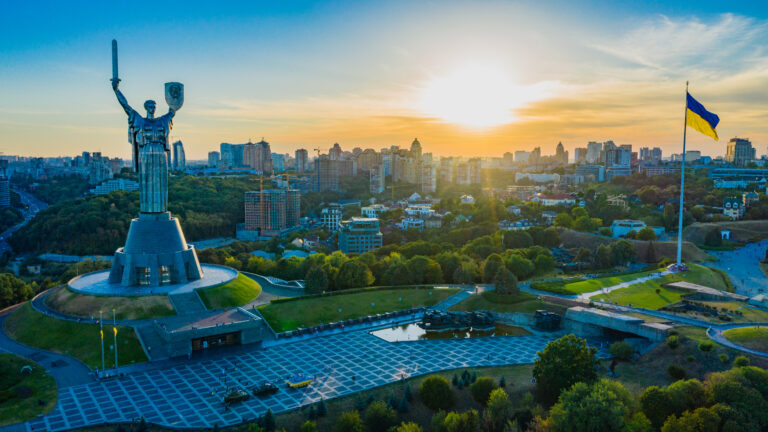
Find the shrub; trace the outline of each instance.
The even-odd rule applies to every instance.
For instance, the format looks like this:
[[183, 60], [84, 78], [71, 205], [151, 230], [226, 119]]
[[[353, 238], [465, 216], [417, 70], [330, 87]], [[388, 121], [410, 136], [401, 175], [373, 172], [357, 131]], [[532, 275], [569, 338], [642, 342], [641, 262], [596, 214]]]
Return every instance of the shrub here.
[[689, 354], [686, 358], [686, 361], [690, 363], [694, 362], [695, 360], [694, 356], [690, 355]]
[[666, 341], [668, 346], [672, 349], [676, 349], [679, 345], [679, 337], [676, 335], [672, 335], [668, 337]]
[[424, 405], [434, 411], [441, 410], [447, 410], [453, 407], [455, 403], [455, 395], [448, 380], [440, 376], [435, 375], [425, 378], [419, 388], [419, 397]]
[[750, 362], [749, 358], [745, 356], [738, 356], [734, 358], [734, 363], [733, 361], [734, 366], [739, 367], [744, 367], [749, 366]]
[[351, 412], [345, 412], [341, 414], [337, 421], [335, 430], [338, 432], [364, 432], [364, 425], [362, 419], [357, 411], [353, 411]]
[[486, 405], [488, 402], [489, 396], [492, 391], [498, 387], [492, 378], [486, 377], [479, 377], [475, 382], [471, 384], [470, 389], [473, 399], [477, 402], [482, 405]]
[[722, 353], [718, 355], [718, 359], [724, 364], [728, 363], [729, 359], [729, 358], [728, 354]]
[[392, 408], [385, 403], [380, 401], [378, 401], [371, 404], [367, 409], [365, 413], [365, 424], [369, 432], [384, 432], [397, 424], [397, 414]]
[[685, 379], [686, 373], [685, 369], [681, 366], [677, 364], [670, 364], [667, 369], [668, 374], [674, 379], [677, 380]]
[[714, 344], [710, 341], [704, 341], [699, 344], [698, 347], [702, 352], [709, 352], [713, 350], [714, 348]]
[[634, 352], [634, 348], [628, 343], [624, 341], [619, 341], [610, 345], [609, 350], [610, 354], [617, 359], [626, 361], [631, 359]]

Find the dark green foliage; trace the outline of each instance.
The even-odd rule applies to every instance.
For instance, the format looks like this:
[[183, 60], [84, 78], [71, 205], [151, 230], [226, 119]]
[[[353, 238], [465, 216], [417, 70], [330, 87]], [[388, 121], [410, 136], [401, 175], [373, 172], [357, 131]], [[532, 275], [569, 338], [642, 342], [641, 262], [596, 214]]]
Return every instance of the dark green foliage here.
[[744, 367], [749, 365], [750, 363], [750, 359], [745, 356], [738, 356], [734, 358], [734, 363], [733, 361], [734, 366], [739, 367]]
[[553, 404], [559, 396], [561, 391], [570, 387], [577, 382], [592, 382], [596, 377], [595, 368], [597, 364], [596, 348], [588, 346], [585, 340], [570, 334], [547, 344], [543, 351], [539, 352], [534, 366], [533, 375], [536, 380], [536, 386], [539, 397], [545, 404]]
[[310, 405], [310, 407], [308, 413], [308, 417], [310, 420], [314, 420], [317, 418], [317, 414], [316, 410], [315, 405]]
[[397, 408], [398, 406], [398, 401], [394, 393], [391, 393], [387, 401], [387, 406], [393, 409]]
[[456, 386], [459, 384], [459, 380], [457, 374], [456, 376], [455, 372], [452, 378], [452, 383], [455, 387]]
[[680, 380], [686, 377], [686, 373], [685, 369], [681, 366], [673, 363], [668, 366], [667, 371], [670, 376], [671, 377], [676, 380]]
[[488, 403], [488, 399], [492, 391], [498, 387], [492, 378], [486, 377], [479, 377], [475, 382], [470, 385], [470, 391], [474, 400], [478, 403], [482, 405], [486, 405]]
[[517, 285], [517, 279], [514, 274], [502, 265], [502, 266], [498, 268], [493, 280], [495, 289], [497, 293], [507, 295], [515, 295], [519, 294], [519, 289]]
[[717, 247], [722, 245], [722, 236], [719, 228], [713, 228], [708, 231], [705, 236], [704, 243], [706, 246]]
[[368, 431], [373, 432], [384, 432], [397, 424], [397, 414], [393, 408], [381, 401], [378, 401], [373, 403], [366, 409], [364, 421]]
[[400, 401], [400, 403], [397, 410], [399, 413], [405, 413], [409, 412], [410, 408], [410, 406], [408, 398], [404, 396]]
[[356, 395], [354, 405], [356, 410], [359, 411], [364, 411], [367, 406], [364, 400], [359, 397], [359, 395]]
[[363, 421], [357, 411], [350, 412], [345, 412], [341, 414], [336, 423], [335, 432], [363, 432], [365, 429]]
[[264, 416], [263, 422], [263, 426], [266, 432], [273, 432], [276, 428], [276, 423], [274, 415], [270, 408], [269, 408]]
[[676, 349], [679, 345], [679, 337], [676, 335], [672, 335], [667, 338], [666, 342], [670, 349]]
[[713, 350], [714, 348], [714, 344], [710, 341], [704, 341], [699, 344], [698, 347], [702, 352], [709, 352]]
[[655, 428], [660, 428], [666, 419], [672, 412], [672, 406], [669, 394], [662, 388], [656, 386], [652, 386], [646, 388], [641, 394], [639, 398], [640, 406], [642, 411], [651, 422]]
[[628, 410], [623, 400], [622, 390], [626, 392], [620, 384], [601, 380], [591, 386], [583, 382], [578, 382], [569, 389], [563, 392], [558, 403], [553, 406], [550, 412], [550, 418], [554, 431], [571, 432], [591, 432], [595, 431], [608, 432], [621, 432], [625, 422], [624, 417]]
[[317, 411], [318, 417], [322, 417], [326, 415], [328, 410], [327, 411], [327, 406], [325, 401], [321, 398], [322, 399], [318, 402], [318, 406]]
[[413, 400], [413, 393], [411, 389], [410, 384], [406, 384], [404, 391], [404, 396], [407, 400], [408, 402], [412, 402]]
[[434, 411], [451, 409], [455, 403], [456, 398], [448, 380], [440, 376], [434, 375], [425, 379], [421, 384], [419, 390], [419, 398], [425, 406]]
[[22, 280], [9, 273], [0, 273], [0, 309], [31, 299], [36, 293], [35, 286], [27, 284]]
[[506, 386], [506, 380], [504, 375], [502, 375], [499, 380], [499, 382], [498, 384], [500, 388], [505, 388]]
[[328, 289], [328, 278], [326, 273], [321, 266], [314, 266], [308, 273], [306, 279], [306, 288], [307, 292], [312, 293], [317, 293], [322, 292]]
[[610, 354], [617, 359], [626, 361], [631, 359], [634, 352], [634, 348], [628, 343], [623, 341], [619, 341], [610, 345], [609, 350]]

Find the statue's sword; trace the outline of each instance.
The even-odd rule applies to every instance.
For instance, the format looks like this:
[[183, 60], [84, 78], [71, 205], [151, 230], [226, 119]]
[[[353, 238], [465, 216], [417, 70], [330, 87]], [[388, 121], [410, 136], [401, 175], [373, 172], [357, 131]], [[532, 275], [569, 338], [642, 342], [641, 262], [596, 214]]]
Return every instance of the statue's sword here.
[[112, 81], [119, 82], [118, 71], [118, 55], [117, 42], [114, 38], [112, 41]]

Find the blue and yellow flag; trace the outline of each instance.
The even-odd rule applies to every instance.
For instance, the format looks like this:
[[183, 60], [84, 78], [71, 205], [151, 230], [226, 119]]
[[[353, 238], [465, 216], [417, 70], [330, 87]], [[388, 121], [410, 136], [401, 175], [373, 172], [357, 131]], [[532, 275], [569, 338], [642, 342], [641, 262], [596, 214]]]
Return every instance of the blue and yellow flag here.
[[687, 100], [686, 123], [689, 126], [703, 134], [711, 137], [717, 141], [719, 140], [716, 130], [716, 128], [719, 122], [719, 117], [715, 114], [707, 111], [705, 107], [696, 100], [687, 92]]

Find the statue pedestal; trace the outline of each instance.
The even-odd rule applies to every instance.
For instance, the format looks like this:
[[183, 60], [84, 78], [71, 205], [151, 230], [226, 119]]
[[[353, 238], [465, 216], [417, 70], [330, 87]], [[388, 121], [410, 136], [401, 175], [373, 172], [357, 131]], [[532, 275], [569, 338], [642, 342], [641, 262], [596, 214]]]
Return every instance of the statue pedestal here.
[[129, 230], [125, 246], [116, 251], [108, 282], [125, 286], [157, 286], [183, 283], [203, 278], [203, 273], [193, 246], [187, 244], [178, 220], [171, 216], [169, 212], [161, 213], [140, 213], [139, 218], [132, 220]]

